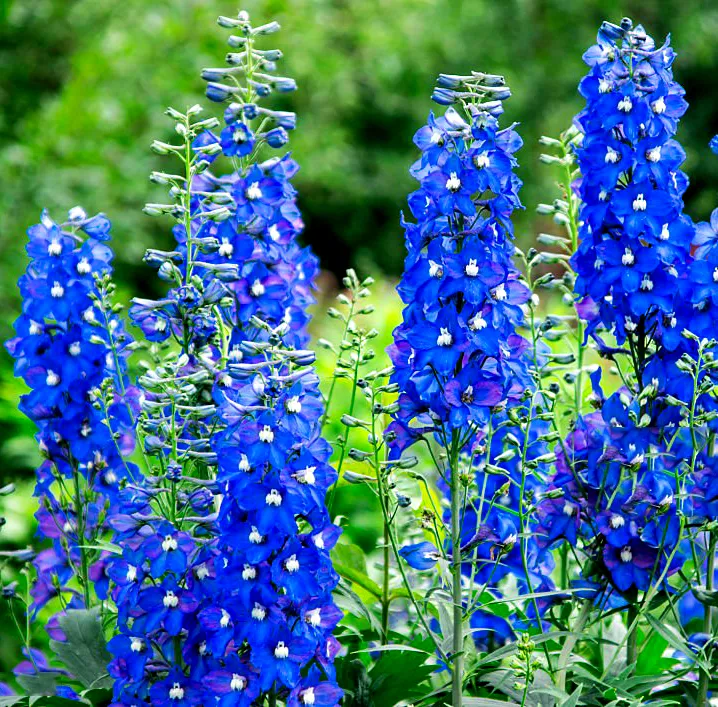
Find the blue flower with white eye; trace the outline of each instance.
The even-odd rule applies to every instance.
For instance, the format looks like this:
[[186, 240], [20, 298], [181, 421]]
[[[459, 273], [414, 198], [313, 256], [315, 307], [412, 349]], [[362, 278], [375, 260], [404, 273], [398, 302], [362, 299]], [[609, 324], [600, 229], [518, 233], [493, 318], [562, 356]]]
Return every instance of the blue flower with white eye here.
[[229, 157], [243, 157], [248, 155], [253, 151], [255, 143], [255, 139], [250, 129], [244, 122], [236, 121], [228, 124], [222, 131], [219, 138], [223, 153]]
[[398, 552], [410, 566], [418, 570], [426, 570], [433, 569], [441, 556], [435, 545], [429, 542], [426, 541], [402, 547]]

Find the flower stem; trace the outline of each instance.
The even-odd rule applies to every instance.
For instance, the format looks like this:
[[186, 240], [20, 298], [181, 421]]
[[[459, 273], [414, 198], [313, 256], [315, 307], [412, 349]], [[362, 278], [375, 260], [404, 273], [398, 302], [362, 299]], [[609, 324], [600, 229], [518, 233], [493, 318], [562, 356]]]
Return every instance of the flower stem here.
[[635, 602], [637, 599], [629, 603], [627, 617], [628, 630], [627, 643], [627, 663], [630, 674], [634, 673], [637, 660], [637, 635], [638, 611]]
[[464, 638], [463, 633], [462, 576], [461, 540], [461, 484], [458, 466], [458, 445], [455, 438], [450, 452], [451, 472], [451, 514], [453, 602], [452, 692], [452, 707], [461, 707], [462, 701], [464, 662], [463, 649]]
[[[712, 591], [714, 582], [716, 551], [716, 545], [718, 541], [718, 536], [714, 530], [709, 535], [707, 571], [706, 574], [705, 587], [708, 592]], [[710, 679], [711, 677], [708, 671], [702, 669], [700, 673], [697, 705], [700, 707], [709, 704], [707, 698]], [[712, 607], [708, 604], [704, 604], [704, 611], [703, 632], [709, 636], [712, 636], [712, 626], [713, 616]]]

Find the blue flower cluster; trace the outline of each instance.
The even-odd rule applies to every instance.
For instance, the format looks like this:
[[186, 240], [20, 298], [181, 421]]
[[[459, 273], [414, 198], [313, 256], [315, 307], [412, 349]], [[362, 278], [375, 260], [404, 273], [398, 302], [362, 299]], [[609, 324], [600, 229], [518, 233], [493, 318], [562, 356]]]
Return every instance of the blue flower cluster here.
[[683, 276], [695, 227], [683, 212], [682, 196], [689, 182], [680, 168], [686, 154], [674, 138], [680, 118], [687, 109], [683, 88], [673, 79], [672, 66], [675, 55], [668, 41], [658, 48], [650, 36], [626, 19], [620, 26], [604, 23], [598, 35], [598, 42], [583, 55], [590, 70], [578, 87], [587, 104], [575, 121], [584, 138], [576, 153], [582, 176], [578, 189], [581, 199], [579, 247], [572, 260], [577, 276], [575, 288], [592, 329], [600, 323], [613, 330], [620, 344], [628, 338], [631, 346], [643, 351], [651, 340], [660, 340], [665, 348], [674, 349], [682, 340], [676, 313], [678, 305], [687, 295]]
[[513, 171], [521, 139], [513, 128], [500, 130], [496, 116], [502, 111], [500, 99], [483, 104], [467, 103], [469, 122], [451, 105], [439, 119], [431, 113], [427, 124], [416, 133], [414, 141], [423, 154], [410, 170], [421, 186], [409, 196], [409, 207], [417, 223], [404, 222], [408, 254], [398, 291], [405, 305], [402, 323], [394, 330], [394, 342], [389, 351], [395, 369], [392, 379], [400, 388], [399, 409], [392, 427], [395, 448], [401, 451], [426, 432], [484, 427], [493, 408], [519, 399], [530, 384], [524, 354], [529, 344], [514, 332], [523, 319], [522, 305], [529, 299], [529, 292], [512, 261], [513, 252], [511, 214], [520, 204], [518, 193], [521, 183]]
[[[321, 436], [322, 405], [316, 375], [306, 365], [314, 359], [310, 352], [288, 349], [279, 343], [289, 327], [271, 336], [277, 345], [261, 349], [262, 361], [229, 365], [234, 385], [217, 390], [220, 420], [226, 426], [212, 440], [219, 461], [217, 478], [223, 498], [219, 516], [219, 544], [223, 559], [218, 570], [218, 596], [215, 605], [203, 611], [199, 617], [208, 637], [208, 645], [216, 657], [224, 655], [227, 644], [242, 648], [241, 674], [248, 695], [272, 694], [294, 705], [337, 705], [342, 693], [334, 682], [333, 660], [340, 646], [331, 634], [342, 615], [330, 596], [338, 580], [328, 554], [338, 539], [341, 530], [331, 523], [325, 503], [326, 490], [336, 481], [336, 473], [329, 465], [330, 447]], [[230, 694], [235, 667], [230, 661], [213, 676], [218, 694]], [[256, 358], [258, 348], [250, 346], [246, 350]]]
[[[31, 590], [33, 602], [30, 608], [35, 613], [57, 597], [61, 597], [60, 609], [86, 607], [105, 595], [107, 584], [105, 573], [106, 556], [88, 548], [103, 536], [122, 483], [135, 475], [135, 469], [122, 458], [131, 453], [134, 445], [132, 422], [133, 391], [126, 386], [126, 362], [130, 340], [109, 299], [112, 252], [107, 243], [110, 237], [110, 222], [102, 214], [89, 218], [80, 207], [70, 210], [67, 222], [59, 225], [44, 211], [40, 223], [29, 229], [27, 251], [31, 261], [18, 283], [23, 302], [22, 313], [15, 323], [16, 336], [6, 344], [15, 361], [15, 374], [26, 382], [31, 391], [22, 397], [20, 408], [38, 427], [37, 438], [44, 460], [37, 471], [35, 494], [40, 506], [36, 514], [39, 538], [51, 541], [33, 560], [37, 575]], [[55, 615], [46, 626], [54, 638], [63, 638]]]
[[[470, 77], [441, 76], [433, 100], [449, 106], [442, 117], [429, 116], [428, 123], [416, 133], [414, 141], [423, 154], [410, 170], [421, 186], [409, 196], [409, 206], [417, 223], [404, 222], [408, 255], [398, 290], [405, 305], [402, 322], [394, 332], [394, 343], [389, 351], [394, 367], [392, 380], [400, 390], [398, 411], [388, 431], [394, 457], [419, 439], [433, 436], [448, 454], [452, 439], [459, 439], [462, 466], [471, 470], [469, 502], [461, 511], [462, 572], [477, 585], [499, 594], [498, 583], [510, 574], [516, 577], [522, 591], [530, 593], [552, 588], [549, 577], [553, 566], [550, 554], [541, 552], [534, 538], [526, 548], [518, 539], [525, 532], [514, 509], [519, 508], [521, 495], [539, 493], [540, 474], [529, 474], [522, 485], [519, 460], [498, 459], [507, 449], [507, 441], [518, 429], [505, 412], [518, 407], [534, 387], [529, 365], [533, 355], [531, 344], [515, 332], [524, 322], [523, 307], [531, 295], [513, 262], [512, 212], [521, 206], [518, 194], [521, 183], [513, 171], [522, 140], [512, 126], [501, 130], [497, 119], [503, 110], [501, 101], [511, 95], [500, 77], [475, 74]], [[473, 606], [471, 620], [476, 644], [500, 643], [512, 633], [508, 622]], [[403, 548], [403, 557], [418, 570], [434, 566], [438, 554], [433, 544], [423, 543]], [[528, 463], [548, 451], [535, 424], [527, 444]], [[462, 103], [467, 119], [451, 104]], [[451, 497], [448, 481], [439, 485]], [[522, 562], [524, 554], [531, 556], [527, 566]], [[449, 511], [443, 520], [452, 522]]]
[[[579, 87], [588, 104], [576, 121], [584, 137], [577, 154], [582, 176], [578, 189], [582, 199], [580, 245], [572, 261], [577, 271], [576, 293], [583, 298], [577, 307], [602, 353], [621, 357], [625, 385], [606, 399], [600, 385], [600, 370], [592, 374], [593, 401], [598, 410], [579, 419], [561, 448], [548, 495], [539, 505], [541, 543], [548, 547], [581, 539], [586, 558], [583, 574], [600, 591], [598, 601], [619, 604], [654, 585], [668, 586], [665, 581], [683, 565], [688, 549], [685, 519], [697, 513], [702, 502], [693, 485], [700, 482], [699, 464], [690, 467], [694, 446], [705, 448], [706, 428], [691, 420], [694, 438], [685, 426], [694, 384], [680, 357], [697, 352], [696, 339], [684, 336], [684, 329], [710, 336], [705, 316], [706, 292], [697, 283], [712, 277], [712, 269], [690, 256], [695, 227], [683, 211], [682, 196], [688, 181], [679, 168], [685, 155], [673, 136], [686, 107], [682, 89], [671, 77], [674, 54], [667, 42], [659, 48], [641, 27], [624, 18], [620, 26], [604, 23], [594, 46], [583, 56], [591, 71]], [[600, 326], [613, 332], [623, 349], [610, 349], [597, 334]], [[713, 409], [716, 405], [703, 394], [697, 409]]]
[[[220, 18], [220, 24], [239, 30], [228, 42], [243, 51], [228, 56], [231, 69], [205, 69], [209, 99], [228, 102], [220, 134], [212, 133], [219, 121], [199, 118], [198, 105], [184, 114], [169, 110], [185, 146], [155, 142], [157, 152], [177, 154], [185, 166], [185, 176], [154, 173], [154, 181], [170, 185], [175, 204], [148, 204], [147, 213], [174, 215], [176, 246], [172, 252], [149, 251], [146, 258], [173, 287], [161, 301], [136, 300], [130, 314], [151, 342], [182, 347], [140, 378], [145, 394], [139, 425], [150, 472], [139, 484], [128, 484], [121, 497], [122, 512], [112, 523], [124, 554], [111, 567], [120, 633], [110, 642], [116, 704], [248, 706], [265, 693], [280, 694], [291, 704], [336, 704], [341, 692], [327, 679], [338, 644], [329, 636], [340, 615], [329, 599], [336, 580], [327, 554], [339, 530], [329, 524], [323, 498], [333, 473], [327, 464], [330, 449], [318, 436], [321, 407], [315, 382], [306, 372], [277, 374], [269, 388], [261, 366], [252, 368], [270, 343], [293, 350], [307, 342], [306, 326], [317, 264], [309, 249], [301, 249], [296, 240], [303, 227], [291, 181], [298, 165], [287, 155], [259, 161], [262, 148], [282, 149], [295, 122], [294, 114], [260, 108], [256, 102], [271, 91], [292, 90], [292, 80], [272, 76], [278, 50], [257, 50], [256, 39], [279, 29], [276, 23], [254, 28], [243, 11], [237, 18]], [[218, 177], [210, 170], [220, 154], [232, 162], [233, 172]], [[236, 373], [249, 365], [253, 380]], [[274, 402], [287, 414], [281, 420]]]

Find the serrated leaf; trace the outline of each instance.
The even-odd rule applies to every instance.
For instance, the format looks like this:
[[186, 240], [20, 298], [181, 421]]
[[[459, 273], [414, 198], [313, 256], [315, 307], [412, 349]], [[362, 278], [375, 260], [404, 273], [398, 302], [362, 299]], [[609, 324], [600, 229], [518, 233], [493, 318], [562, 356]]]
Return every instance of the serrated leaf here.
[[421, 685], [436, 670], [436, 666], [432, 664], [427, 664], [427, 658], [433, 656], [422, 649], [412, 646], [382, 646], [381, 650], [385, 651], [369, 672], [371, 682], [372, 702], [375, 707], [393, 707], [398, 701], [411, 701], [411, 698], [422, 693]]
[[463, 707], [506, 707], [507, 705], [510, 707], [519, 707], [519, 704], [515, 702], [507, 702], [490, 698], [470, 697], [462, 697], [462, 703]]
[[107, 666], [111, 658], [107, 648], [99, 614], [99, 608], [88, 610], [70, 610], [58, 619], [60, 627], [66, 637], [65, 641], [50, 640], [50, 647], [75, 678], [86, 688], [111, 688], [112, 682], [107, 672]]
[[17, 675], [17, 681], [24, 690], [29, 695], [53, 695], [56, 689], [57, 679], [56, 674], [50, 673], [40, 673], [34, 674]]

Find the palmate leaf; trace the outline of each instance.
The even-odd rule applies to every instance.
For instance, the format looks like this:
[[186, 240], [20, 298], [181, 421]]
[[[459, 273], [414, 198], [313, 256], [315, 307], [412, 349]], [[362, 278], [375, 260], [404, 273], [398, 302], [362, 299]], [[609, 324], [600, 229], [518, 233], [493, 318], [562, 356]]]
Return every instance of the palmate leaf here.
[[49, 672], [40, 672], [42, 673], [22, 675], [17, 676], [17, 681], [28, 695], [54, 695], [57, 684], [57, 675]]
[[111, 657], [107, 649], [98, 608], [89, 610], [70, 610], [59, 618], [59, 625], [65, 636], [65, 641], [50, 640], [50, 647], [72, 675], [86, 688], [108, 688], [113, 684], [106, 669]]
[[435, 665], [426, 663], [427, 657], [426, 652], [417, 646], [409, 646], [410, 650], [402, 650], [402, 646], [396, 646], [397, 650], [391, 650], [383, 652], [380, 659], [373, 665], [368, 674], [371, 681], [372, 704], [376, 707], [393, 707], [397, 702], [404, 701], [411, 702], [413, 697], [420, 696], [424, 692], [422, 685], [436, 669]]

